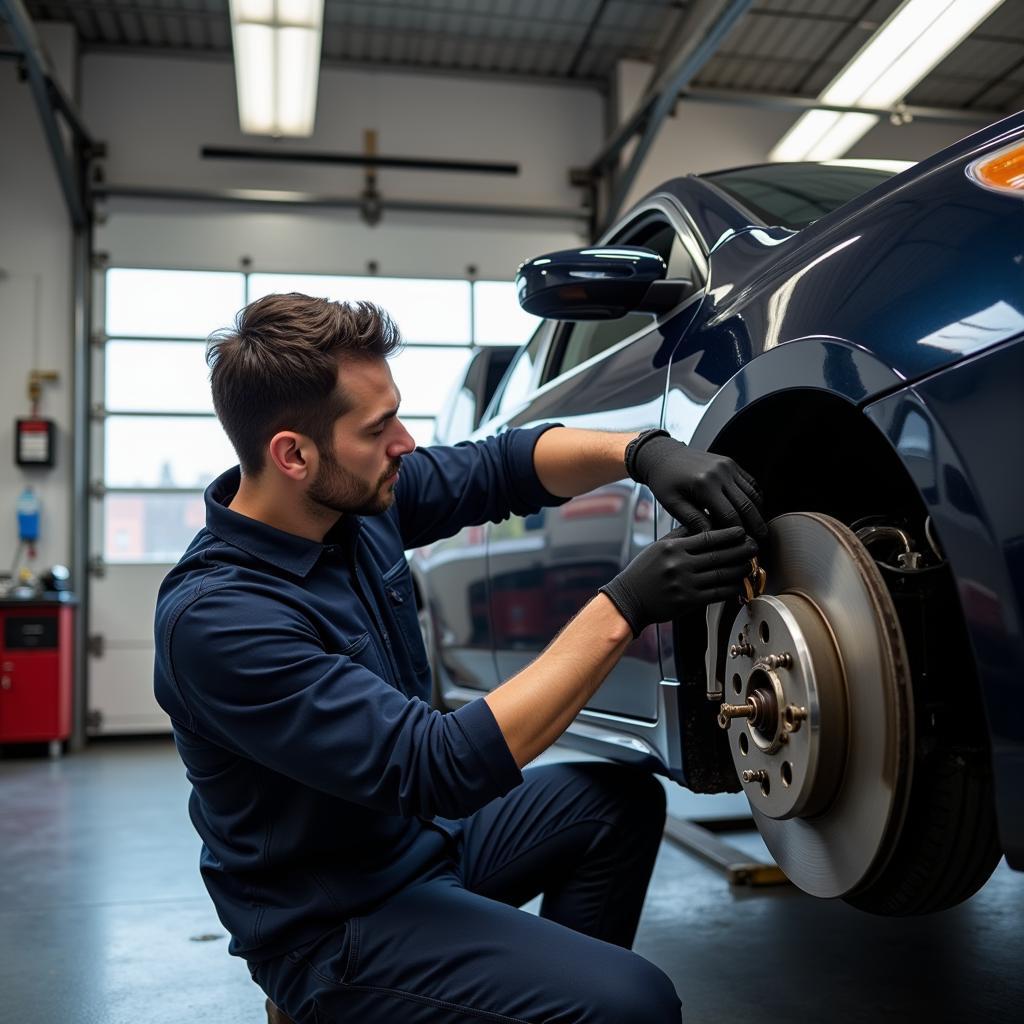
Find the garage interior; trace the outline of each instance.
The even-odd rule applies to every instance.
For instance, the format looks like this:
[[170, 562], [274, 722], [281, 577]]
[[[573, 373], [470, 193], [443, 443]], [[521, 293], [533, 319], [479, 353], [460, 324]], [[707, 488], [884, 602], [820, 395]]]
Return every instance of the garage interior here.
[[[0, 690], [0, 1018], [17, 1022], [262, 1021], [265, 999], [236, 957], [197, 872], [199, 841], [187, 817], [188, 783], [153, 691], [153, 611], [158, 584], [203, 522], [202, 489], [235, 459], [213, 413], [202, 352], [206, 337], [250, 300], [276, 291], [324, 289], [381, 302], [393, 311], [409, 342], [393, 368], [416, 443], [430, 444], [445, 397], [478, 346], [524, 344], [540, 321], [518, 309], [512, 277], [524, 259], [592, 243], [642, 196], [669, 178], [765, 162], [808, 110], [869, 116], [866, 130], [833, 158], [917, 162], [1020, 109], [1024, 95], [1024, 2], [998, 1], [893, 103], [871, 107], [822, 99], [830, 81], [909, 0], [325, 0], [314, 126], [303, 136], [270, 124], [242, 131], [228, 0], [0, 0], [0, 323], [8, 457], [0, 462], [0, 489], [20, 517], [9, 514], [10, 573], [0, 578], [0, 615], [36, 605], [44, 579], [51, 598], [39, 610], [55, 632], [53, 736], [21, 738]], [[776, 873], [743, 794], [696, 795], [665, 779], [671, 819], [647, 897], [635, 950], [670, 975], [689, 1021], [788, 1020], [981, 1022], [1018, 1020], [1024, 1000], [1024, 876], [1003, 862], [975, 897], [938, 915], [886, 919], [804, 893]], [[594, 756], [562, 742], [541, 756], [541, 763]]]

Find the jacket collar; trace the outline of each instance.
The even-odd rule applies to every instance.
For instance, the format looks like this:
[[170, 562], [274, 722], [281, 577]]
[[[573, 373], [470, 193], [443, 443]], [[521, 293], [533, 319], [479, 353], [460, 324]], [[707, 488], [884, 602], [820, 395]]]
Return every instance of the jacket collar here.
[[278, 529], [260, 521], [242, 515], [227, 507], [236, 494], [240, 484], [240, 468], [236, 466], [222, 474], [211, 483], [204, 493], [207, 529], [211, 534], [260, 560], [300, 577], [307, 576], [325, 549], [353, 544], [362, 524], [359, 516], [345, 515], [329, 530], [323, 542], [313, 541]]

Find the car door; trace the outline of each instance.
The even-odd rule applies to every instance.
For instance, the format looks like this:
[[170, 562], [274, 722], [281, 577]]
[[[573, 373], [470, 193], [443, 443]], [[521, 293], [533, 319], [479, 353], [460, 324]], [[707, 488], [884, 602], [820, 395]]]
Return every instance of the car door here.
[[[507, 679], [531, 662], [575, 613], [655, 535], [655, 506], [650, 492], [622, 474], [624, 478], [534, 515], [487, 526], [487, 550], [491, 621], [498, 679]], [[552, 420], [577, 428], [632, 433], [661, 424], [668, 360], [699, 305], [703, 275], [695, 243], [669, 206], [654, 202], [611, 239], [612, 243], [642, 245], [663, 253], [671, 277], [690, 279], [695, 286], [683, 303], [665, 316], [633, 312], [618, 320], [557, 324], [534, 392], [501, 426], [524, 426]], [[623, 659], [588, 704], [589, 710], [647, 720], [657, 717], [657, 684], [662, 678], [656, 629], [647, 629], [627, 650]]]
[[[454, 536], [415, 550], [415, 573], [424, 579], [434, 648], [436, 652], [439, 689], [447, 700], [456, 689], [491, 689], [499, 682], [494, 657], [486, 563], [486, 533], [483, 525], [463, 528]], [[528, 343], [519, 350], [504, 376], [491, 405], [501, 409], [518, 405], [536, 384], [538, 362], [552, 331], [551, 324], [542, 324]], [[466, 435], [449, 429], [443, 442], [454, 443], [463, 440]], [[476, 424], [466, 421], [470, 429]]]

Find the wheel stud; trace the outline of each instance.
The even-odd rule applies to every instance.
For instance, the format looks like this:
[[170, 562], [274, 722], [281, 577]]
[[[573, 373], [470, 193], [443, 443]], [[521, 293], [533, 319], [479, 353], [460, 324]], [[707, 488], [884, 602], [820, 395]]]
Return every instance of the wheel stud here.
[[770, 669], [783, 668], [791, 668], [793, 664], [793, 659], [791, 654], [787, 653], [768, 655], [765, 661]]
[[729, 656], [734, 659], [741, 656], [749, 657], [753, 657], [754, 650], [751, 644], [745, 643], [732, 644], [729, 649]]
[[744, 770], [741, 774], [741, 778], [744, 783], [760, 783], [765, 781], [768, 777], [768, 772], [764, 769], [758, 769], [754, 770]]
[[756, 710], [753, 704], [749, 703], [742, 705], [731, 705], [725, 702], [720, 706], [718, 718], [718, 723], [721, 728], [728, 729], [730, 722], [733, 718], [751, 718], [756, 714]]
[[801, 724], [808, 716], [808, 712], [806, 707], [802, 707], [792, 704], [788, 704], [783, 712], [783, 727], [788, 732], [794, 732], [798, 730]]

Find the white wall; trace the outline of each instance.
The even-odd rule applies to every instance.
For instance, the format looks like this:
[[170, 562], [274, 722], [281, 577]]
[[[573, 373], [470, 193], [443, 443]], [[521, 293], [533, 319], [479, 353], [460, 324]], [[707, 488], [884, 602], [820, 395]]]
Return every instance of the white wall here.
[[[70, 442], [72, 338], [71, 230], [64, 200], [28, 84], [18, 81], [14, 62], [0, 62], [0, 230], [0, 484], [0, 569], [8, 571], [16, 544], [15, 501], [25, 485], [31, 483], [44, 504], [36, 565], [44, 568], [58, 562], [70, 563], [71, 446]], [[13, 419], [29, 414], [27, 383], [30, 369], [52, 369], [60, 372], [60, 383], [46, 387], [40, 413], [57, 421], [59, 433], [55, 468], [26, 471], [14, 464]], [[68, 26], [42, 26], [40, 33], [56, 73], [69, 93], [73, 93], [76, 44], [73, 32]]]
[[[325, 69], [321, 72], [316, 134], [308, 140], [279, 140], [244, 136], [239, 132], [232, 64], [223, 60], [189, 60], [96, 54], [83, 58], [84, 115], [93, 132], [107, 143], [106, 180], [112, 184], [179, 189], [254, 189], [295, 191], [338, 197], [357, 197], [365, 180], [360, 168], [200, 159], [203, 144], [362, 153], [364, 128], [378, 131], [378, 153], [386, 155], [519, 163], [521, 172], [515, 177], [383, 169], [378, 172], [378, 189], [384, 197], [445, 202], [578, 208], [585, 197], [568, 182], [569, 167], [587, 163], [600, 144], [604, 103], [596, 91], [442, 76]], [[575, 244], [587, 230], [583, 221], [386, 212], [380, 224], [369, 228], [353, 210], [321, 209], [288, 212], [119, 200], [109, 202], [109, 221], [97, 232], [97, 244], [116, 263], [237, 268], [242, 255], [252, 258], [254, 269], [365, 273], [368, 260], [377, 261], [380, 274], [462, 276], [468, 264], [475, 264], [481, 277], [511, 278], [520, 260], [549, 249]]]
[[[766, 109], [682, 100], [676, 106], [674, 115], [667, 118], [624, 204], [623, 209], [669, 178], [765, 161], [770, 151], [797, 119], [798, 113]], [[868, 133], [846, 156], [852, 157], [920, 160], [975, 130], [969, 125], [917, 121], [897, 128], [883, 121]], [[619, 124], [631, 113], [643, 92], [650, 74], [650, 64], [638, 61], [621, 61], [616, 70], [615, 100]], [[625, 149], [622, 162], [626, 165], [632, 147]]]

